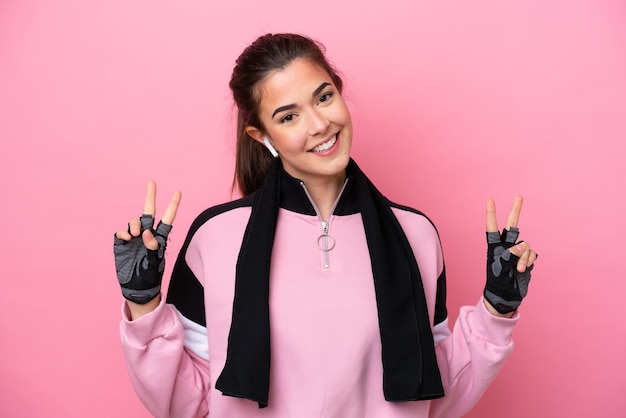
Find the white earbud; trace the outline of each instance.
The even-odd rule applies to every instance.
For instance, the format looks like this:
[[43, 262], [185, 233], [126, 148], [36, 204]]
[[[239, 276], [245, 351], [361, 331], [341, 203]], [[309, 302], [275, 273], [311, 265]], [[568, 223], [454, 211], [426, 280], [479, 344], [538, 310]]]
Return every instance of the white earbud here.
[[278, 157], [278, 153], [275, 149], [271, 144], [267, 136], [264, 136], [263, 141], [265, 145], [268, 149], [274, 158]]

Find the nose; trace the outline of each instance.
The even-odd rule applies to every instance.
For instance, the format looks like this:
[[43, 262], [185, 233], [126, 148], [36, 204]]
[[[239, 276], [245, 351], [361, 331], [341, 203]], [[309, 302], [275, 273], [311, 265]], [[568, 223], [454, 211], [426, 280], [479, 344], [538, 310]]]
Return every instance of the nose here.
[[312, 109], [310, 113], [310, 119], [309, 134], [312, 136], [325, 133], [327, 130], [330, 123], [328, 119], [321, 113], [315, 109]]

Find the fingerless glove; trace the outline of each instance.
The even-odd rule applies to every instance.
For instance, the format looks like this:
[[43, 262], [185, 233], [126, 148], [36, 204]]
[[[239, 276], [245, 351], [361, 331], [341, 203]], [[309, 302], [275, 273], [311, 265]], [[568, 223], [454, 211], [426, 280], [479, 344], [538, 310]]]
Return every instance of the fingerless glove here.
[[[168, 236], [173, 226], [160, 222], [155, 230], [153, 229], [154, 221], [154, 216], [143, 214], [140, 219], [141, 223], [141, 233], [138, 237], [134, 237], [129, 241], [121, 240], [114, 236], [114, 252], [116, 269], [123, 296], [130, 301], [140, 304], [144, 304], [158, 296], [160, 292], [165, 263], [164, 255]], [[146, 229], [150, 229], [160, 246], [155, 250], [147, 249], [143, 243], [142, 234]]]
[[484, 297], [499, 313], [504, 314], [514, 311], [520, 306], [522, 299], [526, 296], [533, 266], [528, 267], [522, 274], [516, 269], [519, 258], [510, 252], [509, 248], [515, 245], [519, 234], [519, 228], [512, 227], [508, 230], [503, 230], [502, 234], [495, 232], [487, 232], [487, 242], [488, 246], [487, 259], [487, 281], [484, 292]]

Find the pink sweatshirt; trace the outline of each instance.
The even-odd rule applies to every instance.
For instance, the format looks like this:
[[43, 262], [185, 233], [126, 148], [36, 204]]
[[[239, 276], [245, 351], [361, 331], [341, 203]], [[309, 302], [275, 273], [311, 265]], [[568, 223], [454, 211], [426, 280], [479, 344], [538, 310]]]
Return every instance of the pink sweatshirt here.
[[175, 267], [168, 297], [155, 311], [131, 323], [124, 303], [121, 337], [131, 380], [143, 404], [155, 417], [224, 417], [235, 418], [276, 417], [381, 418], [460, 417], [473, 406], [496, 375], [513, 347], [511, 336], [518, 314], [510, 319], [492, 316], [485, 308], [481, 299], [475, 307], [463, 307], [453, 330], [449, 330], [445, 305], [445, 271], [439, 239], [435, 228], [423, 214], [395, 205], [393, 210], [411, 243], [422, 278], [446, 397], [431, 401], [389, 402], [383, 398], [381, 344], [371, 266], [360, 214], [352, 209], [350, 193], [346, 192], [328, 221], [328, 232], [336, 239], [336, 246], [327, 256], [316, 247], [322, 224], [311, 204], [299, 200], [287, 202], [280, 210], [272, 256], [270, 287], [271, 360], [269, 406], [262, 409], [249, 400], [225, 396], [215, 388], [215, 383], [224, 366], [232, 311], [236, 263], [244, 231], [251, 212], [248, 198], [210, 209], [199, 216], [193, 225]]

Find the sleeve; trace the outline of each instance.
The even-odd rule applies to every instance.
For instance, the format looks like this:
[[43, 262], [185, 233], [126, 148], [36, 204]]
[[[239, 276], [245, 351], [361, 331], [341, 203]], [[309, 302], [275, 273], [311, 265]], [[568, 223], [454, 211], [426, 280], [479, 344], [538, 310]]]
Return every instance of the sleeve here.
[[[430, 413], [431, 418], [459, 417], [468, 412], [476, 403], [501, 369], [505, 360], [513, 350], [512, 334], [513, 329], [519, 318], [518, 312], [511, 318], [497, 317], [488, 312], [481, 298], [475, 307], [467, 306], [461, 308], [458, 318], [451, 332], [448, 327], [448, 318], [441, 320], [433, 327], [433, 334], [436, 345], [436, 352], [445, 393], [445, 397], [432, 401]], [[445, 301], [445, 296], [437, 295], [437, 302]], [[438, 293], [443, 288], [438, 285]]]
[[120, 326], [121, 340], [131, 382], [139, 398], [154, 417], [205, 417], [208, 413], [208, 403], [207, 399], [209, 376], [209, 362], [184, 346], [185, 330], [175, 308], [163, 302], [154, 311], [134, 321], [130, 321], [127, 305], [123, 304], [123, 318]]

